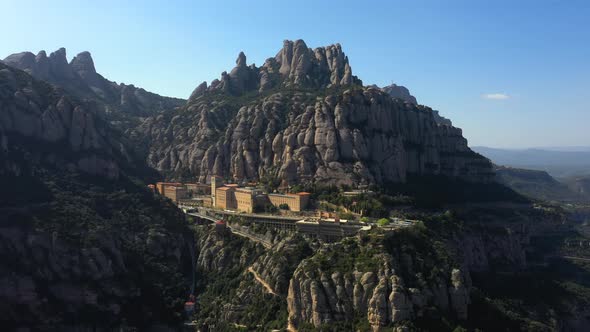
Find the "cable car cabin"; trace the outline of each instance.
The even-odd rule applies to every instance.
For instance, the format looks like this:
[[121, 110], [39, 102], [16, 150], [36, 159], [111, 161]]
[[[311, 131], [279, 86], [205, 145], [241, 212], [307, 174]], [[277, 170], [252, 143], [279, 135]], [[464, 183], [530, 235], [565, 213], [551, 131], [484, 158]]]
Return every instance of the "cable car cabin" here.
[[185, 312], [185, 313], [189, 318], [194, 312], [195, 306], [195, 302], [185, 302], [184, 308]]
[[189, 318], [194, 312], [195, 308], [195, 304], [194, 300], [190, 300], [186, 302], [185, 301], [184, 307], [185, 313]]
[[218, 233], [223, 233], [225, 231], [226, 227], [226, 223], [222, 220], [219, 220], [215, 222], [215, 228]]

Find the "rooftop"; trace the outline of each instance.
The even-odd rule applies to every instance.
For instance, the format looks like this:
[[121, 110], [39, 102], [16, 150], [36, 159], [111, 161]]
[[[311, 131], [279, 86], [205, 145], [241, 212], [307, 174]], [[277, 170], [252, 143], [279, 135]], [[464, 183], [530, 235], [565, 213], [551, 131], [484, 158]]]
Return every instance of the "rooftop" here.
[[289, 193], [287, 194], [275, 193], [271, 193], [267, 195], [271, 196], [288, 197], [297, 197], [302, 195]]
[[236, 189], [238, 191], [247, 192], [251, 192], [256, 190], [256, 188], [246, 187], [241, 187]]
[[182, 186], [173, 185], [169, 185], [164, 189], [169, 190], [183, 190], [186, 189]]
[[173, 185], [182, 186], [182, 183], [174, 182], [158, 182], [155, 184], [160, 185]]

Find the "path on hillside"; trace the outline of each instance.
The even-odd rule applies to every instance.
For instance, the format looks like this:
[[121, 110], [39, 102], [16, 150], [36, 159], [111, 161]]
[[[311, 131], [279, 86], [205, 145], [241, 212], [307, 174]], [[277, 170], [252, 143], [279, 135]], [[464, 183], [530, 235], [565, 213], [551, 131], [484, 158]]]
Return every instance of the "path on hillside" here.
[[253, 274], [254, 277], [267, 291], [269, 293], [276, 296], [277, 295], [268, 283], [262, 279], [256, 271], [255, 272], [251, 265], [250, 267], [248, 267], [247, 271]]

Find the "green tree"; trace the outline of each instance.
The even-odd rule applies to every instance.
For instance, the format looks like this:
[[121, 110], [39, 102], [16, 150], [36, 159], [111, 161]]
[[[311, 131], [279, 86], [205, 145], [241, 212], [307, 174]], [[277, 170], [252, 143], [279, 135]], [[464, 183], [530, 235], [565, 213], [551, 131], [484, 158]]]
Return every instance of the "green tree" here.
[[390, 224], [390, 220], [386, 218], [382, 218], [378, 220], [377, 223], [380, 226], [385, 226], [389, 224]]
[[353, 214], [349, 212], [345, 212], [340, 214], [340, 218], [346, 220], [352, 220], [354, 219], [354, 215]]

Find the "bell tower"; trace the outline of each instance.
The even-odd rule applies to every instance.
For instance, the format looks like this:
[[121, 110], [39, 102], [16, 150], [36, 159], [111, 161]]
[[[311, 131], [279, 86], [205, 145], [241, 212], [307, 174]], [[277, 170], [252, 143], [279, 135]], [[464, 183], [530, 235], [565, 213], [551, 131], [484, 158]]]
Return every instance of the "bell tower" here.
[[217, 187], [221, 187], [223, 184], [223, 182], [221, 178], [215, 175], [214, 174], [211, 178], [211, 188], [212, 206], [215, 207], [216, 207], [216, 191]]

